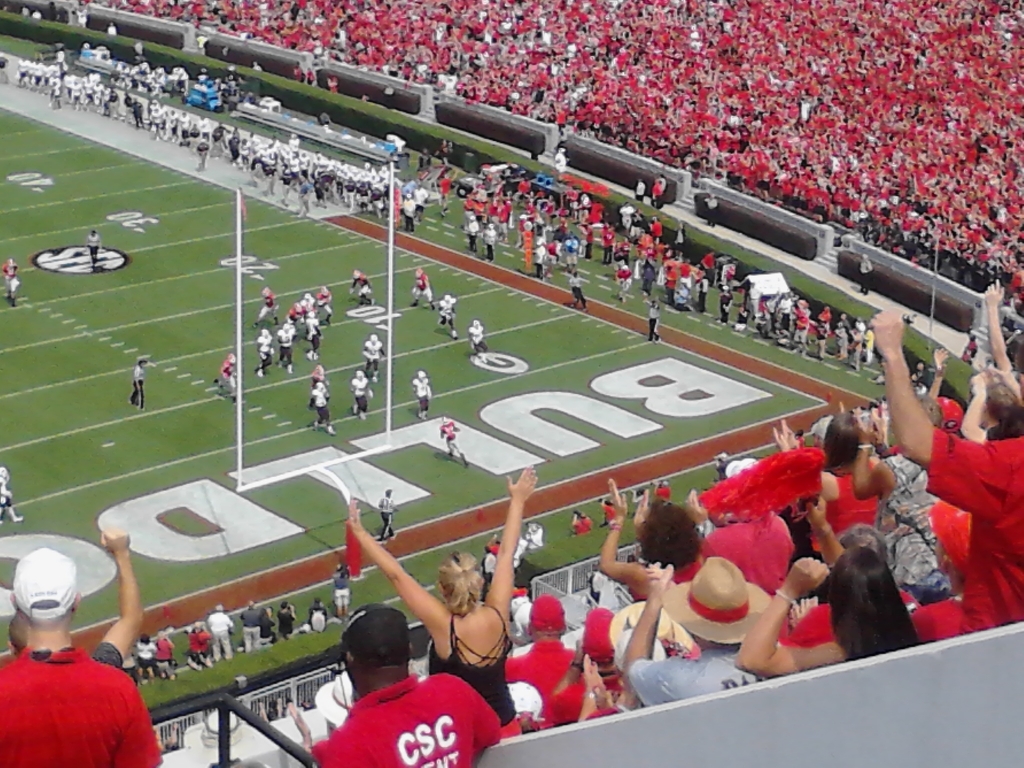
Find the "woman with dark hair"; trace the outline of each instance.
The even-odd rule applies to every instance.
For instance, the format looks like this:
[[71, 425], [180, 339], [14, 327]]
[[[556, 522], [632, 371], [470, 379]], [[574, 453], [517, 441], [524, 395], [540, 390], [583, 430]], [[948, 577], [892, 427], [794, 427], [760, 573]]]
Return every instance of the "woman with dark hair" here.
[[[836, 563], [830, 575], [828, 566], [807, 557], [795, 563], [782, 588], [778, 590], [770, 605], [744, 639], [737, 657], [737, 666], [763, 677], [773, 677], [916, 646], [918, 639], [909, 614], [885, 560], [874, 547], [857, 546], [846, 550]], [[810, 648], [790, 647], [779, 644], [779, 637], [793, 604], [800, 598], [818, 588], [828, 578], [828, 592], [834, 641]]]
[[[826, 517], [835, 534], [839, 536], [850, 527], [858, 523], [873, 524], [876, 516], [878, 497], [874, 495], [861, 499], [854, 494], [853, 469], [862, 446], [861, 431], [868, 423], [870, 416], [869, 412], [848, 411], [835, 415], [829, 423], [821, 446], [825, 454], [825, 461], [822, 479], [821, 499], [826, 502]], [[789, 426], [783, 421], [775, 433], [776, 443], [782, 451], [798, 448], [798, 441]]]
[[649, 495], [646, 491], [638, 503], [634, 519], [636, 538], [640, 551], [640, 562], [618, 562], [617, 557], [620, 535], [628, 513], [627, 504], [613, 481], [609, 479], [609, 491], [617, 515], [609, 525], [609, 531], [600, 553], [599, 569], [607, 577], [624, 585], [636, 600], [645, 600], [648, 593], [649, 583], [645, 563], [658, 563], [663, 566], [674, 565], [674, 583], [690, 582], [703, 561], [702, 551], [703, 541], [697, 528], [697, 523], [707, 518], [696, 499], [696, 493], [692, 492], [686, 503], [681, 506], [660, 498], [649, 504]]

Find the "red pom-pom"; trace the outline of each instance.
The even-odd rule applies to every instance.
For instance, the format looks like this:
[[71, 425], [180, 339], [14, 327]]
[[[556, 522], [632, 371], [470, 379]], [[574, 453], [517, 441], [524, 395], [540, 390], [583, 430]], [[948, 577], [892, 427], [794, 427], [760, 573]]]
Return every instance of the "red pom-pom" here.
[[719, 483], [700, 496], [700, 502], [711, 516], [729, 514], [735, 519], [748, 521], [781, 511], [800, 498], [818, 496], [821, 490], [821, 475], [824, 465], [824, 453], [818, 448], [803, 448], [775, 454], [760, 460], [753, 466], [730, 479]]

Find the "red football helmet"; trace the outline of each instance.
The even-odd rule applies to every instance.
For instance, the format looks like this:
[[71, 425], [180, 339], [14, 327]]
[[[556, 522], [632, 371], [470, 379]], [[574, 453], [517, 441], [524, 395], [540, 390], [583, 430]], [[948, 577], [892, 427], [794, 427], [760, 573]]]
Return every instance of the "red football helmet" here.
[[941, 411], [942, 417], [941, 427], [944, 431], [956, 433], [960, 431], [964, 415], [964, 408], [956, 401], [946, 397], [940, 397], [936, 399]]

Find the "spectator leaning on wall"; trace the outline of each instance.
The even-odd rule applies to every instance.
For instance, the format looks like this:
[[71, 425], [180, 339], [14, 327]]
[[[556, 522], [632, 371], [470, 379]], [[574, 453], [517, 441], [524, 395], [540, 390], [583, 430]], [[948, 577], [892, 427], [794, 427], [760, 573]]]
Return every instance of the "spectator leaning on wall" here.
[[132, 680], [117, 669], [90, 659], [85, 651], [72, 648], [70, 628], [81, 597], [78, 591], [76, 566], [69, 557], [44, 547], [31, 552], [19, 561], [14, 574], [12, 599], [16, 610], [28, 620], [27, 649], [13, 662], [0, 671], [0, 763], [5, 768], [40, 768], [52, 766], [83, 768], [153, 768], [162, 761], [148, 712]]
[[442, 764], [452, 768], [470, 768], [481, 752], [499, 741], [500, 724], [497, 715], [478, 693], [460, 679], [444, 674], [431, 676], [422, 682], [409, 673], [411, 650], [407, 620], [401, 611], [382, 605], [369, 605], [355, 611], [342, 639], [342, 651], [357, 699], [344, 723], [328, 739], [313, 746], [312, 751], [321, 768], [360, 768], [367, 765], [376, 768], [406, 768]]

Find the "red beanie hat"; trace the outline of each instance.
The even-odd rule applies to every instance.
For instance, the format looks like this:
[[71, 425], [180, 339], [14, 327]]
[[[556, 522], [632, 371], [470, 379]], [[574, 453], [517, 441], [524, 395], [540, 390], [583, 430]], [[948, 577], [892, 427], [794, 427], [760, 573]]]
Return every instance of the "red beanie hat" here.
[[600, 607], [592, 610], [588, 614], [585, 621], [582, 643], [583, 652], [596, 663], [612, 663], [614, 659], [614, 646], [611, 639], [611, 625], [615, 615], [609, 609]]
[[564, 633], [566, 629], [564, 609], [560, 600], [549, 594], [543, 594], [533, 601], [530, 613], [530, 632], [553, 632]]

